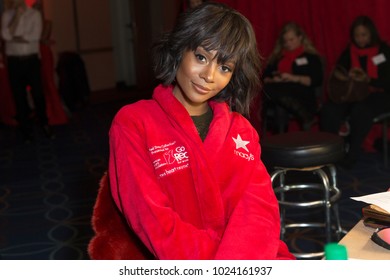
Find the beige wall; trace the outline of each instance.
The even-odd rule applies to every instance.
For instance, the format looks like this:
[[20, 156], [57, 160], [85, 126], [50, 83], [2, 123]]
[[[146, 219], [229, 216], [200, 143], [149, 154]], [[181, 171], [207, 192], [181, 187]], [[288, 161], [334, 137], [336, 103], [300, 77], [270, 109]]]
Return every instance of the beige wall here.
[[45, 18], [52, 21], [52, 38], [55, 42], [53, 48], [54, 56], [57, 60], [59, 54], [64, 51], [74, 51], [79, 53], [84, 61], [92, 91], [101, 90], [115, 87], [116, 81], [115, 76], [113, 55], [111, 25], [109, 0], [43, 0], [44, 13]]
[[[58, 54], [64, 51], [75, 51], [81, 55], [85, 63], [92, 91], [116, 87], [117, 81], [113, 50], [113, 36], [111, 22], [110, 0], [42, 0], [45, 18], [52, 21], [52, 39], [56, 42], [53, 46], [54, 57], [58, 60]], [[137, 87], [144, 89], [154, 86], [154, 79], [150, 64], [150, 55], [149, 48], [153, 41], [163, 32], [171, 28], [175, 21], [180, 8], [180, 0], [128, 0], [133, 10], [134, 29], [135, 69]]]

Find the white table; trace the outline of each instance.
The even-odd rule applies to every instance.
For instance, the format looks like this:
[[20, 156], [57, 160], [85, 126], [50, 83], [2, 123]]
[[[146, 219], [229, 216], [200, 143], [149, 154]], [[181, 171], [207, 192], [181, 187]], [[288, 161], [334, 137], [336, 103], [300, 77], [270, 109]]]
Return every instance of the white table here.
[[375, 230], [374, 228], [366, 227], [361, 219], [340, 241], [339, 244], [345, 245], [347, 247], [348, 255], [349, 259], [355, 259], [378, 260], [390, 260], [390, 251], [378, 245], [371, 240], [371, 236]]

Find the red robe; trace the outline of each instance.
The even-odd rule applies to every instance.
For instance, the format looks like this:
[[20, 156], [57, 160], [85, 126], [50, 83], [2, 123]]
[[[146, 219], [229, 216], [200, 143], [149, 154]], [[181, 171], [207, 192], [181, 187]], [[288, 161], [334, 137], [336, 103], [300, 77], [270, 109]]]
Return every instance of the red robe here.
[[135, 233], [157, 259], [295, 259], [284, 243], [279, 239], [280, 227], [278, 203], [273, 191], [269, 175], [260, 159], [260, 148], [258, 134], [246, 119], [238, 113], [231, 112], [225, 103], [209, 102], [214, 115], [206, 140], [202, 142], [191, 118], [179, 101], [173, 96], [171, 87], [158, 86], [155, 90], [152, 100], [145, 100], [123, 107], [114, 118], [109, 134], [110, 138], [109, 176], [112, 195], [116, 204]]

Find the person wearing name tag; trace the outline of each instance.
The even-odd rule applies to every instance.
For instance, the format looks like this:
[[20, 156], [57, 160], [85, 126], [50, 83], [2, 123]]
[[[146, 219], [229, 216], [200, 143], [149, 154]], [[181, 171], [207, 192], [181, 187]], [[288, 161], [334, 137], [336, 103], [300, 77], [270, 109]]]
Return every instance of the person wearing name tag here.
[[287, 22], [282, 28], [274, 48], [269, 58], [263, 75], [264, 83], [264, 107], [266, 114], [269, 108], [274, 108], [274, 117], [277, 133], [286, 132], [290, 114], [297, 118], [301, 126], [302, 130], [309, 130], [314, 121], [314, 116], [317, 110], [316, 88], [322, 84], [323, 74], [323, 68], [321, 59], [315, 47], [303, 30], [296, 22]]
[[[350, 29], [350, 42], [348, 46], [341, 54], [336, 63], [337, 67], [345, 68], [350, 79], [358, 79], [357, 75], [364, 74], [368, 84], [366, 87], [368, 92], [364, 97], [357, 100], [338, 102], [331, 97], [323, 106], [320, 113], [320, 126], [321, 130], [346, 136], [346, 142], [348, 149], [346, 156], [339, 166], [346, 168], [352, 168], [357, 161], [362, 151], [362, 145], [373, 124], [372, 120], [376, 116], [390, 110], [390, 48], [388, 44], [381, 39], [377, 29], [372, 19], [366, 16], [359, 16], [353, 22]], [[350, 130], [346, 133], [341, 129], [346, 125]], [[361, 90], [362, 86], [351, 90]]]

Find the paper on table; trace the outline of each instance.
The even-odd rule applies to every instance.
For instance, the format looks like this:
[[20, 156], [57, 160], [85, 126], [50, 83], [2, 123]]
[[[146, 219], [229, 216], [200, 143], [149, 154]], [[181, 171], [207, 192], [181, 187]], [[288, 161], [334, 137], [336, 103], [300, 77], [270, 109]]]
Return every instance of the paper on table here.
[[369, 195], [366, 195], [358, 197], [351, 197], [351, 199], [353, 199], [357, 201], [361, 201], [369, 204], [373, 204], [380, 207], [390, 213], [390, 191], [386, 191], [388, 192], [382, 192]]

